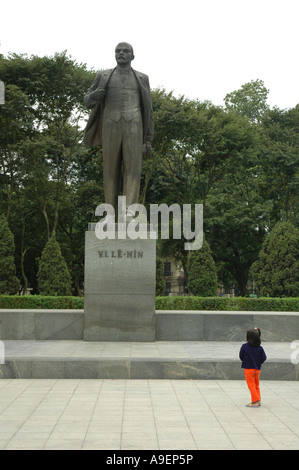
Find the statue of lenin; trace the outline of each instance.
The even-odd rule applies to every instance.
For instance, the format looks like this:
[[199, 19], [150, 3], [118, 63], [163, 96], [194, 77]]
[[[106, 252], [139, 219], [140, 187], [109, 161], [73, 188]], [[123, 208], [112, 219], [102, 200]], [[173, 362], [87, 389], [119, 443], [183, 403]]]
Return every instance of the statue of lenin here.
[[98, 72], [95, 79], [84, 99], [86, 107], [92, 109], [85, 131], [84, 142], [87, 146], [102, 145], [103, 157], [103, 172], [105, 203], [112, 205], [116, 211], [117, 205], [117, 198], [120, 194], [121, 186], [121, 176], [123, 172], [123, 194], [126, 198], [126, 207], [138, 202], [143, 152], [151, 153], [151, 142], [153, 137], [154, 123], [149, 81], [148, 76], [131, 68], [131, 61], [135, 58], [132, 46], [127, 43], [121, 43], [116, 46], [115, 55], [117, 66], [112, 69]]

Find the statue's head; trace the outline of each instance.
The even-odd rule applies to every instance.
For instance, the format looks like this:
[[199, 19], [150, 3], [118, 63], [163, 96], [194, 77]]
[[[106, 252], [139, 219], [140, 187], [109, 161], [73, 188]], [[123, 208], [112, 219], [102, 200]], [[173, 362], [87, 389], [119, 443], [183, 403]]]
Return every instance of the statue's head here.
[[124, 65], [130, 63], [134, 58], [134, 53], [133, 48], [129, 43], [123, 42], [117, 45], [115, 49], [115, 57], [118, 64]]

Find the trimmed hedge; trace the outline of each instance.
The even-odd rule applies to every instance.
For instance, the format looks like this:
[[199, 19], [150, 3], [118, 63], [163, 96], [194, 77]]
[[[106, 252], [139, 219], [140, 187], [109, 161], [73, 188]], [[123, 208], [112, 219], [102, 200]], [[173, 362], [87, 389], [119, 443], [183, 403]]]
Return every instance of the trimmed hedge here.
[[84, 309], [84, 297], [64, 296], [48, 296], [32, 295], [20, 296], [14, 295], [16, 296], [0, 296], [0, 308], [5, 309]]
[[[202, 310], [237, 311], [291, 311], [295, 312], [299, 311], [299, 298], [247, 298], [237, 297], [233, 298], [215, 297], [168, 297], [162, 296], [156, 298], [156, 310]], [[84, 309], [84, 297], [70, 297], [49, 296], [29, 295], [27, 296], [0, 296], [0, 309]]]
[[232, 298], [216, 297], [156, 297], [156, 310], [208, 310], [231, 311], [299, 311], [299, 298], [250, 298], [236, 297]]

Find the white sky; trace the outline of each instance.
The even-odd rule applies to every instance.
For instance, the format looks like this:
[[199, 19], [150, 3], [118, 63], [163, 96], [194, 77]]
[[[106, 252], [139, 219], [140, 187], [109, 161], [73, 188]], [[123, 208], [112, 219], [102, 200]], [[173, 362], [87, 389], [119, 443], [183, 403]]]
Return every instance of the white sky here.
[[65, 50], [79, 63], [84, 63], [91, 69], [111, 68], [115, 65], [114, 50], [118, 43], [124, 41], [133, 44], [135, 55], [132, 67], [149, 75], [152, 88], [163, 87], [168, 91], [173, 91], [176, 96], [183, 95], [191, 99], [208, 100], [217, 105], [222, 105], [225, 95], [237, 89], [250, 80], [262, 79], [269, 91], [268, 105], [284, 109], [296, 106], [299, 102], [299, 81], [298, 38], [299, 0], [147, 0], [80, 0], [52, 0], [46, 2], [42, 0], [6, 0], [0, 7], [0, 52], [7, 57], [8, 52], [24, 53], [42, 56]]

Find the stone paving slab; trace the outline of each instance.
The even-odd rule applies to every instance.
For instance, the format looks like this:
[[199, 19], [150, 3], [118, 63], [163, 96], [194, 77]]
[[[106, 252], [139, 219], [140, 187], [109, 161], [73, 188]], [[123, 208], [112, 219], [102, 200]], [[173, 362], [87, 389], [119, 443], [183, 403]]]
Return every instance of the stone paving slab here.
[[[5, 352], [5, 364], [0, 365], [0, 378], [53, 378], [62, 379], [66, 378], [99, 379], [182, 379], [239, 379], [243, 377], [243, 373], [238, 355], [242, 342], [225, 342], [197, 341], [185, 342], [165, 341], [148, 343], [128, 342], [42, 341], [8, 341], [3, 341]], [[267, 342], [264, 346], [268, 358], [262, 369], [264, 378], [270, 380], [299, 380], [298, 364], [291, 363], [291, 343], [273, 343]]]
[[262, 406], [257, 409], [245, 408], [250, 398], [245, 380], [193, 380], [87, 380], [77, 379], [67, 380], [45, 379], [2, 379], [0, 383], [0, 450], [103, 450], [127, 451], [150, 450], [188, 450], [189, 455], [199, 450], [299, 450], [299, 381], [261, 381]]

